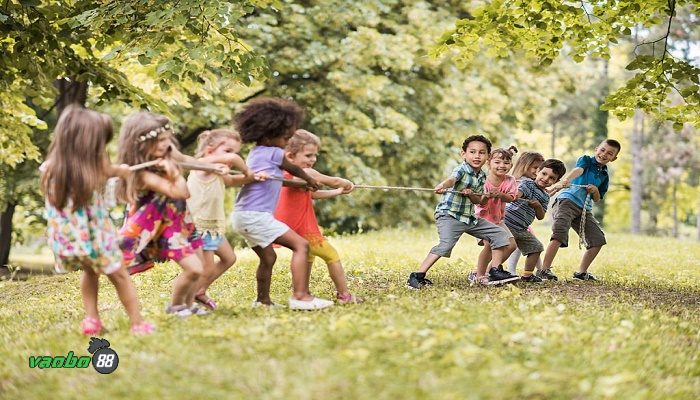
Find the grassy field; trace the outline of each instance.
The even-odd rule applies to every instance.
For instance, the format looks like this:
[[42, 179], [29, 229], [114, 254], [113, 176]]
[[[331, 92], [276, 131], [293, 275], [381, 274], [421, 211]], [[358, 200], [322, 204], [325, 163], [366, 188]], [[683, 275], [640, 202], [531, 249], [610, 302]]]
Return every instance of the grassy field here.
[[[535, 398], [540, 399], [698, 399], [700, 390], [700, 244], [669, 239], [613, 235], [591, 270], [603, 280], [599, 283], [575, 282], [570, 279], [581, 253], [575, 245], [561, 251], [554, 269], [564, 281], [534, 286], [513, 285], [503, 288], [469, 287], [465, 278], [479, 251], [472, 238], [463, 238], [453, 258], [441, 260], [428, 275], [436, 285], [420, 292], [405, 289], [405, 281], [437, 239], [434, 230], [396, 230], [332, 239], [346, 263], [352, 290], [367, 299], [365, 304], [337, 307], [319, 313], [253, 309], [255, 259], [250, 250], [239, 251], [240, 260], [209, 292], [221, 305], [213, 315], [176, 320], [163, 313], [177, 268], [169, 263], [134, 278], [147, 317], [157, 325], [156, 335], [135, 338], [128, 334], [128, 322], [111, 286], [104, 279], [100, 307], [107, 333], [103, 335], [120, 357], [119, 367], [112, 375], [100, 375], [93, 369], [29, 369], [28, 356], [87, 355], [88, 340], [77, 332], [83, 315], [76, 273], [53, 276], [32, 276], [26, 282], [0, 282], [0, 399], [154, 398], [183, 399], [215, 398], [278, 399], [410, 399], [414, 398], [469, 399]], [[281, 250], [273, 281], [273, 299], [284, 304], [289, 294], [288, 252]], [[317, 263], [312, 278], [313, 292], [329, 299], [334, 291], [324, 266]]]

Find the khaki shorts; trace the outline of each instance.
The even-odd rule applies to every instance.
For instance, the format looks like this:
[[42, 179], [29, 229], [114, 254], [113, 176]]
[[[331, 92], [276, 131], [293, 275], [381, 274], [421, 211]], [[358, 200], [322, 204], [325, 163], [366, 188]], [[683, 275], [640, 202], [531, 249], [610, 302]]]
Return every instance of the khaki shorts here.
[[531, 231], [525, 230], [520, 231], [514, 230], [510, 230], [514, 238], [518, 248], [521, 251], [522, 255], [527, 255], [535, 253], [541, 253], [544, 249], [543, 245]]
[[478, 218], [476, 224], [470, 225], [460, 221], [448, 215], [435, 215], [435, 219], [440, 242], [430, 250], [430, 253], [443, 257], [450, 258], [452, 250], [461, 236], [466, 233], [477, 238], [488, 241], [493, 249], [504, 247], [509, 244], [509, 234], [502, 228], [484, 219]]
[[[582, 208], [577, 206], [574, 202], [564, 199], [563, 200], [557, 199], [552, 207], [552, 214], [553, 220], [551, 240], [556, 240], [561, 242], [561, 247], [568, 247], [568, 236], [569, 228], [573, 228], [580, 237], [580, 228]], [[590, 211], [586, 209], [585, 238], [588, 244], [587, 248], [604, 246], [606, 243], [605, 235], [598, 222]]]

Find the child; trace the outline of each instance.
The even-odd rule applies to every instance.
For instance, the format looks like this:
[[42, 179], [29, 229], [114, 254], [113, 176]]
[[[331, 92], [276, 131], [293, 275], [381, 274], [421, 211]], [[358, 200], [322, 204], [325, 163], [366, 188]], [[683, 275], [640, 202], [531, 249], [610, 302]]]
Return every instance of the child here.
[[[519, 184], [524, 177], [526, 178], [535, 179], [540, 166], [544, 161], [544, 157], [539, 152], [524, 152], [518, 159], [514, 167], [512, 176], [513, 176]], [[516, 248], [508, 259], [509, 266], [508, 271], [512, 274], [516, 274], [517, 264], [522, 254], [516, 246]], [[541, 269], [541, 259], [539, 258], [536, 266], [539, 272]], [[530, 226], [527, 230], [534, 234]], [[538, 272], [538, 276], [542, 277]]]
[[167, 117], [147, 112], [141, 112], [128, 116], [123, 123], [119, 140], [119, 162], [133, 165], [152, 160], [161, 159], [155, 167], [139, 170], [117, 185], [116, 192], [118, 199], [129, 203], [128, 212], [120, 232], [122, 236], [120, 246], [130, 274], [141, 272], [151, 268], [156, 260], [173, 260], [181, 266], [182, 272], [175, 280], [171, 304], [166, 307], [166, 312], [182, 318], [195, 314], [203, 314], [207, 312], [193, 304], [197, 281], [202, 273], [202, 262], [196, 251], [202, 244], [201, 239], [190, 238], [194, 228], [185, 201], [189, 196], [187, 184], [173, 158], [173, 142], [171, 125]]
[[[590, 202], [584, 207], [584, 202], [588, 193], [594, 202], [600, 201], [608, 190], [609, 180], [607, 164], [616, 160], [621, 148], [619, 141], [611, 139], [606, 139], [597, 146], [593, 157], [585, 155], [578, 159], [575, 168], [554, 188], [563, 189], [553, 205], [553, 216], [552, 235], [543, 260], [543, 269], [556, 278], [550, 269], [559, 247], [568, 247], [568, 231], [571, 227], [581, 236], [580, 226], [582, 214], [585, 213], [584, 236], [587, 248], [581, 260], [578, 271], [573, 274], [574, 279], [585, 280], [598, 280], [595, 276], [587, 272], [589, 267], [606, 242], [604, 233], [591, 212], [592, 206]], [[586, 187], [571, 187], [571, 183], [576, 185]]]
[[[311, 192], [300, 188], [282, 187], [278, 205], [274, 217], [284, 223], [309, 242], [308, 269], [310, 271], [316, 256], [321, 257], [327, 264], [329, 274], [336, 287], [336, 298], [340, 304], [355, 303], [362, 301], [349, 292], [344, 272], [340, 258], [337, 252], [321, 233], [314, 210], [312, 199], [328, 198], [351, 192], [355, 186], [349, 180], [338, 177], [326, 176], [313, 169], [320, 146], [320, 139], [312, 133], [301, 129], [296, 131], [294, 135], [287, 144], [285, 156], [289, 162], [304, 169], [304, 171], [321, 184], [335, 188], [335, 190], [327, 190]], [[285, 170], [284, 177], [288, 179], [293, 177]]]
[[543, 219], [548, 206], [549, 198], [546, 188], [551, 186], [559, 180], [566, 172], [565, 166], [561, 161], [554, 159], [548, 159], [541, 164], [534, 180], [530, 178], [523, 178], [520, 182], [518, 187], [517, 200], [506, 205], [505, 223], [513, 235], [521, 253], [527, 256], [524, 273], [521, 278], [523, 282], [539, 283], [544, 280], [534, 274], [534, 270], [541, 253], [544, 249], [542, 244], [532, 232], [528, 230], [535, 217], [539, 220]]
[[106, 274], [114, 286], [131, 322], [131, 332], [135, 334], [147, 334], [153, 331], [153, 326], [142, 319], [134, 286], [123, 264], [116, 233], [101, 195], [109, 176], [128, 176], [129, 170], [127, 165], [112, 166], [105, 149], [113, 134], [111, 120], [107, 115], [75, 106], [70, 106], [63, 111], [58, 121], [46, 161], [42, 166], [41, 186], [46, 196], [47, 228], [48, 241], [59, 265], [81, 270], [81, 290], [86, 316], [81, 325], [82, 333], [86, 335], [98, 335], [102, 329], [97, 306], [97, 301], [100, 273]]
[[[518, 185], [513, 177], [506, 174], [511, 170], [513, 153], [518, 151], [516, 147], [512, 146], [506, 150], [506, 149], [499, 148], [492, 151], [489, 158], [489, 170], [484, 187], [484, 192], [482, 203], [476, 205], [476, 216], [484, 219], [504, 229], [509, 237], [509, 244], [505, 251], [510, 254], [516, 247], [515, 240], [503, 221], [506, 203], [510, 203], [516, 199]], [[479, 244], [484, 246], [478, 257], [477, 270], [480, 268], [485, 269], [485, 265], [491, 260], [491, 249], [490, 245], [486, 244], [480, 239]], [[470, 282], [474, 282], [476, 275], [476, 270], [470, 274]]]
[[[485, 241], [492, 247], [492, 265], [500, 265], [508, 256], [509, 237], [504, 229], [476, 216], [473, 205], [482, 202], [482, 193], [487, 176], [481, 169], [487, 160], [491, 149], [491, 142], [481, 134], [467, 137], [462, 146], [461, 157], [465, 161], [454, 169], [451, 176], [436, 186], [435, 191], [443, 194], [435, 210], [435, 217], [440, 243], [430, 250], [417, 272], [411, 272], [406, 286], [413, 289], [420, 289], [433, 283], [425, 277], [427, 272], [440, 257], [449, 257], [453, 248], [463, 233], [467, 233]], [[477, 268], [476, 282], [486, 285], [500, 284], [518, 279], [497, 268], [491, 268], [486, 277], [486, 264]]]
[[280, 179], [283, 169], [305, 180], [312, 191], [318, 189], [318, 183], [301, 168], [291, 163], [284, 155], [284, 149], [303, 119], [305, 111], [294, 102], [275, 98], [260, 98], [250, 102], [234, 117], [236, 128], [240, 133], [244, 143], [254, 142], [256, 145], [248, 155], [247, 164], [254, 172], [265, 172], [272, 178], [263, 182], [254, 182], [244, 185], [237, 198], [232, 218], [232, 226], [248, 243], [260, 259], [256, 274], [257, 284], [257, 297], [253, 304], [254, 307], [273, 304], [270, 298], [270, 290], [272, 269], [277, 257], [272, 245], [276, 243], [292, 250], [291, 270], [293, 294], [288, 300], [290, 309], [305, 310], [321, 309], [332, 306], [333, 302], [312, 296], [308, 289], [309, 275], [307, 262], [308, 252], [308, 242], [283, 223], [274, 218], [273, 213], [276, 208], [282, 183]]
[[[204, 131], [199, 135], [197, 150], [195, 156], [200, 162], [221, 163], [239, 170], [245, 174], [224, 176], [204, 171], [193, 171], [188, 175], [187, 184], [191, 196], [187, 201], [188, 208], [192, 215], [196, 229], [196, 235], [202, 239], [203, 272], [197, 285], [197, 291], [194, 299], [212, 311], [217, 307], [216, 302], [207, 295], [206, 291], [213, 282], [235, 263], [236, 256], [232, 247], [225, 237], [226, 221], [224, 206], [225, 188], [229, 186], [239, 186], [254, 181], [255, 177], [238, 153], [242, 144], [240, 136], [237, 132], [226, 129], [215, 129], [210, 131]], [[215, 253], [219, 258], [219, 262], [215, 263], [214, 257]]]

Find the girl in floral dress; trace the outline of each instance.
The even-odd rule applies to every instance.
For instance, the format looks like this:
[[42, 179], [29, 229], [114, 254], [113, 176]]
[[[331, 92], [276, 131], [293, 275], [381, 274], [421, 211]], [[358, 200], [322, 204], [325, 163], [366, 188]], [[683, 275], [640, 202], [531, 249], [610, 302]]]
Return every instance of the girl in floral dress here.
[[97, 304], [100, 272], [105, 274], [114, 285], [120, 300], [124, 306], [131, 322], [131, 332], [135, 334], [146, 334], [153, 331], [153, 326], [142, 318], [135, 288], [123, 264], [116, 231], [109, 218], [102, 194], [107, 178], [111, 176], [129, 176], [128, 165], [112, 166], [105, 149], [113, 134], [111, 119], [107, 115], [75, 106], [71, 106], [64, 110], [57, 124], [47, 158], [41, 168], [42, 173], [41, 185], [46, 197], [47, 229], [48, 241], [61, 268], [81, 269], [80, 287], [86, 315], [81, 325], [81, 332], [86, 335], [98, 335], [102, 329]]

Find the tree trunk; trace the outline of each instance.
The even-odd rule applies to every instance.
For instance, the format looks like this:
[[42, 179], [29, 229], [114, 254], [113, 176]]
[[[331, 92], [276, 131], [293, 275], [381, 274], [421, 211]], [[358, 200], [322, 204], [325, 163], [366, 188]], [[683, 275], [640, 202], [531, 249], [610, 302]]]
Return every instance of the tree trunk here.
[[[608, 137], [608, 126], [609, 112], [601, 109], [601, 108], [606, 99], [609, 94], [608, 65], [608, 61], [603, 59], [603, 66], [601, 74], [602, 85], [597, 103], [597, 106], [592, 116], [592, 125], [594, 146], [597, 146]], [[604, 196], [596, 205], [593, 210], [596, 218], [603, 226], [606, 209], [606, 202]]]
[[696, 217], [696, 239], [699, 243], [700, 241], [700, 190], [698, 190], [698, 199]]
[[4, 267], [8, 265], [11, 246], [12, 228], [12, 221], [16, 205], [16, 203], [8, 203], [5, 210], [0, 215], [0, 267]]
[[631, 147], [630, 152], [632, 156], [631, 187], [631, 232], [635, 234], [641, 233], [641, 212], [643, 189], [643, 161], [642, 157], [643, 141], [643, 128], [644, 116], [643, 111], [637, 109], [633, 118], [633, 128], [631, 134]]
[[676, 177], [672, 183], [672, 208], [673, 222], [672, 235], [675, 239], [679, 237], [678, 209], [677, 198], [677, 186], [678, 180]]
[[552, 121], [551, 142], [550, 144], [551, 148], [551, 152], [550, 153], [552, 158], [556, 158], [555, 151], [556, 133], [557, 125], [556, 121]]

